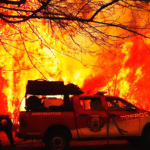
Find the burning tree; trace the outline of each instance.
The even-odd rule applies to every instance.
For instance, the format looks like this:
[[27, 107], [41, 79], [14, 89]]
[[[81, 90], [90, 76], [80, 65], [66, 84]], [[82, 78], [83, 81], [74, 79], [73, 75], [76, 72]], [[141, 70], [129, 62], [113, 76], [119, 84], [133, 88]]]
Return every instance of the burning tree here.
[[[38, 78], [52, 80], [64, 80], [66, 83], [71, 82], [77, 84], [87, 91], [92, 91], [102, 89], [110, 89], [109, 86], [113, 86], [110, 81], [115, 81], [115, 87], [119, 94], [126, 97], [129, 95], [133, 99], [137, 99], [139, 95], [141, 100], [144, 96], [140, 93], [136, 93], [135, 87], [138, 91], [137, 84], [144, 85], [149, 78], [145, 75], [150, 73], [147, 65], [149, 62], [149, 39], [149, 12], [150, 8], [148, 0], [74, 0], [0, 0], [0, 26], [1, 30], [0, 39], [0, 46], [1, 50], [0, 55], [1, 79], [3, 84], [1, 88], [4, 94], [3, 99], [8, 102], [8, 112], [13, 112], [25, 93], [25, 87], [28, 80], [33, 80]], [[124, 84], [126, 90], [121, 90]], [[139, 61], [138, 57], [142, 58], [142, 61], [138, 62]], [[140, 42], [140, 47], [136, 47]], [[129, 91], [134, 91], [130, 95]], [[147, 59], [143, 58], [146, 54]], [[144, 77], [146, 80], [142, 81]], [[134, 82], [133, 86], [130, 85]]]

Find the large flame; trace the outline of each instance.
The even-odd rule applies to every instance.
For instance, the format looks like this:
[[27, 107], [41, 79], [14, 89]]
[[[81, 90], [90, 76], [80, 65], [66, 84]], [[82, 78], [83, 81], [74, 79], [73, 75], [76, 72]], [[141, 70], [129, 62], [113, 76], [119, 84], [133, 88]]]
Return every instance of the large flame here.
[[[25, 94], [26, 86], [28, 80], [44, 79], [49, 80], [62, 80], [66, 83], [64, 84], [71, 83], [77, 84], [86, 94], [95, 93], [98, 91], [105, 91], [109, 94], [119, 96], [126, 99], [141, 108], [150, 110], [150, 94], [149, 96], [150, 84], [149, 82], [150, 78], [150, 68], [149, 66], [150, 62], [149, 55], [150, 40], [138, 36], [129, 38], [123, 41], [122, 45], [114, 50], [110, 48], [110, 51], [103, 51], [97, 55], [93, 55], [90, 53], [86, 53], [81, 50], [77, 51], [68, 49], [60, 35], [60, 31], [58, 31], [57, 36], [53, 36], [53, 33], [48, 32], [48, 25], [45, 24], [45, 21], [33, 20], [25, 23], [14, 25], [5, 23], [1, 21], [1, 30], [0, 35], [1, 39], [0, 50], [0, 64], [1, 90], [0, 94], [1, 98], [1, 113], [9, 112], [15, 117], [19, 110], [24, 110], [24, 105], [20, 103], [23, 99]], [[80, 37], [76, 37], [85, 47], [87, 43], [91, 43], [84, 37]], [[99, 47], [92, 45], [91, 48], [95, 51], [101, 51]], [[73, 47], [78, 46], [74, 43]], [[116, 32], [115, 30], [110, 32]], [[147, 36], [150, 33], [146, 33]]]

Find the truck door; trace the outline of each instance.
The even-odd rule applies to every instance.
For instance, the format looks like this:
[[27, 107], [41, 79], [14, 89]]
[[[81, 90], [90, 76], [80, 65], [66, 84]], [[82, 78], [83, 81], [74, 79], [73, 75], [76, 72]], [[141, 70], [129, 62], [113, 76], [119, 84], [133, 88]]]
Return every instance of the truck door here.
[[87, 96], [81, 96], [83, 97], [79, 97], [76, 101], [76, 103], [75, 105], [77, 106], [75, 111], [77, 126], [80, 139], [81, 138], [86, 138], [106, 137], [107, 135], [107, 129], [108, 119], [108, 115], [105, 110], [104, 110], [102, 106], [103, 104], [100, 96]]
[[[139, 132], [139, 125], [140, 121], [138, 115], [138, 108], [137, 108], [131, 104], [124, 100], [120, 98], [114, 97], [106, 97], [106, 101], [108, 106], [108, 113], [112, 115], [114, 118], [113, 120], [111, 117], [109, 127], [109, 135], [112, 136], [118, 137], [123, 136], [134, 136], [138, 134]], [[118, 128], [122, 130], [122, 134], [120, 133], [119, 132]]]

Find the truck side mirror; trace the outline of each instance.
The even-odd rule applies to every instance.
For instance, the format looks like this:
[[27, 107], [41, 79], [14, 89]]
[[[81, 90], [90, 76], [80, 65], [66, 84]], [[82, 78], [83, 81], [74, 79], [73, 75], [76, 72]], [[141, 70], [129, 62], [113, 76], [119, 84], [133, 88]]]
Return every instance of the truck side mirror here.
[[132, 106], [130, 106], [130, 107], [125, 110], [127, 111], [136, 111], [136, 107]]

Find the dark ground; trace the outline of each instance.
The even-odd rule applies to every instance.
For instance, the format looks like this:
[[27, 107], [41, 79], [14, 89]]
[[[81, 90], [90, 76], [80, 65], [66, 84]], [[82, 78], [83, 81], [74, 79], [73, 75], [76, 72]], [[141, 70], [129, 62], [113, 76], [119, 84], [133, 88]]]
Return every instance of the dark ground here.
[[[109, 141], [109, 145], [107, 145], [107, 141], [105, 140], [103, 141], [81, 141], [83, 142], [75, 141], [71, 142], [71, 145], [70, 150], [143, 150], [143, 148], [141, 148], [135, 147], [131, 145], [126, 141], [125, 140], [119, 141], [113, 140]], [[1, 149], [4, 150], [45, 150], [44, 145], [44, 143], [40, 140], [33, 140], [23, 141], [23, 140], [16, 137], [14, 137], [15, 142], [16, 146], [16, 148], [12, 148], [9, 143], [9, 141], [5, 133], [4, 132], [0, 132], [0, 138], [2, 145]], [[13, 135], [15, 136], [15, 134], [13, 131]], [[149, 150], [148, 148], [144, 150]]]

